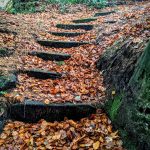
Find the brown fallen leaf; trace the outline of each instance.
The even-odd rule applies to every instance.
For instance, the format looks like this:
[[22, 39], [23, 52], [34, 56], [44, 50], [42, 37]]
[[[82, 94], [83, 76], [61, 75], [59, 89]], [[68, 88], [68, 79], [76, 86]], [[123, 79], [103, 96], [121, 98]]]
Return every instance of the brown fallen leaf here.
[[99, 149], [100, 145], [100, 142], [98, 141], [94, 143], [93, 144], [93, 149], [95, 150]]

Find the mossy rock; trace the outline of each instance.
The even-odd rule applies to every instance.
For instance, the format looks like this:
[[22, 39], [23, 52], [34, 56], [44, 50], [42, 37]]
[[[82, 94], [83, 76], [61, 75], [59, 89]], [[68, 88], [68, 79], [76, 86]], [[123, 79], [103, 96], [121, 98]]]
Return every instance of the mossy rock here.
[[12, 34], [17, 35], [17, 32], [9, 30], [10, 29], [0, 28], [0, 33]]
[[113, 24], [117, 22], [118, 21], [109, 20], [107, 21], [106, 21], [103, 23]]
[[74, 30], [79, 29], [88, 30], [86, 31], [91, 30], [94, 28], [94, 25], [84, 24], [57, 24], [56, 27], [59, 28], [68, 30], [71, 29], [69, 30], [73, 29]]
[[44, 104], [44, 103], [31, 100], [25, 100], [25, 102], [23, 103], [10, 104], [10, 109], [9, 113], [10, 115], [10, 119], [22, 121], [27, 122], [36, 122], [40, 120], [40, 119], [44, 119], [48, 121], [63, 121], [64, 119], [64, 117], [67, 117], [69, 119], [73, 119], [78, 120], [84, 117], [88, 117], [91, 114], [96, 112], [96, 108], [89, 104], [81, 104], [83, 103], [77, 104], [70, 103], [54, 104]]
[[62, 36], [69, 37], [73, 37], [81, 35], [87, 33], [85, 32], [48, 32], [51, 34], [57, 36]]
[[71, 22], [76, 23], [86, 23], [91, 22], [97, 20], [97, 18], [93, 18], [95, 17], [91, 18], [86, 18], [74, 20]]
[[83, 42], [69, 41], [59, 41], [45, 40], [37, 40], [37, 42], [43, 46], [47, 46], [57, 48], [66, 48], [77, 47], [81, 45], [88, 44], [90, 43], [88, 42]]
[[9, 49], [5, 48], [1, 49], [0, 50], [0, 57], [8, 57], [12, 55], [13, 55], [14, 51], [14, 50]]
[[0, 91], [4, 91], [12, 88], [15, 88], [17, 83], [17, 79], [16, 75], [11, 74], [13, 75], [4, 76], [0, 76]]
[[7, 118], [8, 116], [7, 111], [8, 113], [8, 108], [6, 104], [6, 102], [5, 104], [1, 98], [0, 96], [0, 134], [3, 130], [3, 128], [5, 124], [6, 119], [9, 119]]
[[12, 6], [12, 0], [1, 0], [0, 3], [0, 9], [4, 10], [8, 8], [8, 5]]
[[33, 52], [28, 52], [29, 55], [36, 56], [41, 58], [45, 60], [58, 61], [63, 61], [68, 59], [71, 58], [71, 55], [63, 53], [50, 53], [46, 52], [32, 51]]
[[108, 2], [104, 5], [108, 7], [119, 5], [124, 5], [128, 2], [123, 1], [117, 2], [113, 1], [115, 2]]
[[61, 78], [62, 74], [56, 72], [52, 72], [45, 70], [35, 69], [32, 69], [28, 70], [19, 70], [18, 73], [23, 73], [28, 75], [29, 76], [34, 77], [40, 79], [50, 79], [48, 78], [52, 79], [56, 79]]
[[95, 13], [94, 17], [103, 16], [109, 15], [113, 13], [115, 13], [115, 11], [109, 11], [107, 12], [101, 12]]
[[[104, 80], [107, 90], [108, 100], [104, 107], [106, 111], [109, 115], [112, 120], [113, 126], [119, 130], [123, 140], [124, 146], [129, 150], [150, 150], [150, 128], [149, 130], [150, 122], [150, 59], [149, 61], [150, 55], [150, 42], [145, 50], [140, 48], [146, 45], [147, 41], [146, 39], [139, 45], [140, 49], [134, 48], [137, 47], [137, 43], [132, 43], [131, 40], [129, 45], [129, 39], [122, 39], [122, 42], [119, 43], [114, 47], [109, 48], [100, 59], [97, 65], [100, 70], [103, 70]], [[119, 99], [116, 97], [120, 97]]]

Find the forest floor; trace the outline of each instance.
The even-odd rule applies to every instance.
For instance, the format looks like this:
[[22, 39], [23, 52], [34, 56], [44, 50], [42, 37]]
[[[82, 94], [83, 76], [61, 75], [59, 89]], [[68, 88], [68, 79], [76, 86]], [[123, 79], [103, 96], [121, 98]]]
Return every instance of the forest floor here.
[[[7, 29], [12, 32], [17, 32], [17, 34], [0, 32], [0, 48], [6, 48], [14, 51], [13, 55], [6, 57], [0, 57], [0, 71], [5, 74], [11, 70], [32, 69], [38, 69], [60, 73], [63, 75], [60, 79], [53, 80], [49, 79], [43, 80], [30, 77], [26, 74], [19, 74], [17, 87], [12, 90], [11, 92], [4, 95], [7, 101], [11, 103], [24, 102], [25, 98], [31, 99], [35, 101], [40, 101], [46, 104], [55, 103], [63, 103], [70, 102], [75, 104], [80, 103], [96, 104], [99, 103], [103, 104], [106, 100], [105, 95], [105, 88], [103, 84], [103, 74], [96, 69], [96, 62], [106, 49], [110, 47], [120, 39], [130, 34], [131, 34], [131, 29], [135, 24], [140, 23], [144, 20], [144, 14], [149, 8], [147, 3], [142, 5], [142, 3], [137, 5], [130, 5], [118, 6], [101, 10], [87, 8], [86, 6], [80, 5], [75, 6], [69, 9], [70, 11], [61, 15], [55, 6], [54, 7], [45, 12], [30, 14], [20, 14], [14, 15], [4, 12], [0, 12], [1, 19], [0, 24], [0, 29]], [[98, 111], [97, 114], [92, 115], [88, 118], [84, 118], [79, 121], [68, 120], [67, 118], [61, 122], [55, 122], [53, 123], [42, 120], [35, 124], [24, 123], [17, 121], [8, 121], [0, 137], [0, 149], [17, 149], [42, 149], [61, 149], [65, 150], [72, 149], [92, 149], [112, 149], [117, 150], [122, 149], [122, 142], [118, 136], [118, 132], [113, 130], [110, 119], [102, 111]], [[94, 21], [86, 23], [84, 24], [94, 25], [94, 29], [86, 32], [82, 29], [72, 30], [66, 30], [55, 27], [57, 23], [66, 24], [72, 24], [72, 20], [93, 17], [95, 13], [101, 11], [114, 11], [116, 12], [105, 16], [100, 16]], [[76, 47], [66, 48], [55, 48], [43, 46], [37, 43], [37, 39], [64, 41], [68, 42], [69, 41], [89, 42], [90, 43]], [[59, 53], [66, 53], [71, 55], [70, 59], [62, 61], [46, 61], [36, 56], [31, 56], [27, 53], [32, 51]], [[56, 36], [49, 33], [49, 31], [64, 32], [84, 32], [84, 34], [73, 37]], [[140, 42], [140, 37], [136, 37], [132, 40], [136, 43]], [[135, 31], [139, 27], [135, 27]]]

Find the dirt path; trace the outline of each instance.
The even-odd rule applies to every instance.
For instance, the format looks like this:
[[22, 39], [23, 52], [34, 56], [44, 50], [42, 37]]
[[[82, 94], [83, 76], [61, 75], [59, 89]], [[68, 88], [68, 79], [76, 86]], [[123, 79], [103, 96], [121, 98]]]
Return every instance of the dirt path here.
[[[123, 18], [132, 6], [130, 8], [126, 7], [118, 7], [118, 11], [114, 13], [104, 16], [98, 17], [97, 20], [85, 24], [95, 24], [94, 29], [90, 31], [86, 31], [81, 29], [75, 30], [66, 30], [55, 27], [57, 23], [72, 24], [72, 20], [89, 17], [91, 18], [95, 14], [91, 11], [85, 10], [82, 12], [78, 12], [74, 14], [61, 15], [56, 13], [47, 13], [28, 15], [23, 15], [11, 16], [15, 23], [14, 27], [18, 26], [17, 27], [18, 34], [16, 43], [16, 54], [17, 52], [19, 62], [16, 64], [17, 69], [37, 69], [44, 70], [61, 73], [62, 75], [61, 79], [53, 80], [41, 80], [33, 78], [23, 74], [20, 74], [18, 78], [19, 82], [17, 87], [12, 94], [6, 96], [13, 97], [15, 101], [24, 101], [24, 98], [32, 99], [36, 101], [40, 101], [48, 103], [60, 103], [64, 102], [83, 103], [83, 102], [90, 103], [104, 102], [105, 92], [104, 94], [105, 89], [102, 84], [103, 84], [103, 78], [95, 68], [95, 63], [104, 49], [105, 48], [112, 44], [124, 34], [121, 30], [124, 28], [128, 28], [129, 24], [122, 20]], [[86, 44], [82, 46], [76, 47], [66, 48], [44, 47], [38, 44], [34, 38], [32, 37], [36, 34], [38, 38], [43, 39], [67, 41], [73, 41], [88, 42], [91, 44]], [[54, 61], [46, 61], [40, 58], [35, 56], [31, 56], [23, 54], [25, 52], [27, 53], [29, 51], [34, 51], [71, 54], [71, 58], [60, 62]], [[56, 36], [48, 33], [47, 31], [68, 32], [84, 32], [86, 33], [79, 36], [72, 37]], [[113, 20], [115, 23], [106, 23]], [[140, 16], [141, 11], [140, 9], [139, 14]], [[100, 29], [101, 31], [99, 35]]]
[[[127, 33], [127, 31], [137, 18], [143, 14], [145, 5], [144, 5], [139, 8], [132, 6], [122, 6], [115, 8], [109, 8], [103, 11], [111, 13], [101, 14], [86, 24], [86, 30], [80, 28], [71, 21], [81, 18], [89, 18], [94, 17], [96, 10], [88, 10], [83, 7], [83, 11], [70, 14], [61, 15], [56, 12], [46, 12], [38, 14], [22, 15], [23, 14], [13, 15], [2, 13], [12, 23], [8, 23], [7, 27], [17, 32], [17, 36], [15, 38], [15, 57], [14, 61], [16, 64], [16, 69], [21, 71], [18, 76], [18, 82], [17, 87], [4, 96], [9, 100], [10, 103], [26, 103], [27, 99], [33, 100], [33, 103], [39, 101], [47, 105], [57, 103], [90, 104], [103, 104], [105, 100], [105, 89], [103, 86], [103, 76], [96, 70], [95, 63], [104, 50]], [[63, 122], [49, 123], [43, 120], [36, 124], [27, 124], [19, 122], [11, 122], [6, 125], [0, 139], [0, 145], [4, 148], [12, 147], [24, 149], [35, 149], [33, 148], [42, 149], [79, 149], [77, 148], [84, 149], [86, 148], [91, 149], [117, 149], [115, 148], [122, 149], [122, 144], [116, 132], [112, 131], [111, 121], [102, 112], [92, 116], [89, 119], [85, 118], [79, 122], [75, 122], [71, 120], [67, 120]], [[29, 55], [30, 52], [38, 53], [41, 52], [47, 55], [56, 53], [64, 56], [68, 55], [71, 57], [66, 60], [57, 61], [56, 56], [45, 61], [43, 57]], [[84, 33], [80, 35], [71, 37], [53, 35], [52, 33], [48, 33], [49, 31], [58, 32], [67, 32]], [[70, 27], [61, 27], [58, 23], [71, 25], [72, 23], [74, 29], [69, 29]], [[84, 45], [79, 46], [79, 42]], [[58, 59], [63, 58], [60, 55]], [[81, 127], [81, 131], [77, 129]], [[10, 41], [9, 38], [5, 41]]]

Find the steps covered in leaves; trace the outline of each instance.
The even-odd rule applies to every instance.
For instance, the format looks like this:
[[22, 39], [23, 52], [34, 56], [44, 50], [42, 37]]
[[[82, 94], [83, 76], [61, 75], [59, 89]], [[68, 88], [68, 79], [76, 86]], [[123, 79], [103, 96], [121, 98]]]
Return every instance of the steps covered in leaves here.
[[48, 121], [60, 121], [64, 120], [64, 117], [66, 117], [70, 119], [73, 119], [78, 120], [84, 117], [86, 117], [90, 115], [91, 114], [96, 112], [96, 108], [89, 104], [80, 104], [82, 103], [76, 104], [70, 103], [52, 104], [47, 104], [30, 100], [25, 100], [25, 102], [21, 103], [11, 104], [9, 112], [10, 116], [10, 118], [14, 120], [18, 120], [28, 122], [34, 122], [38, 121], [42, 118]]
[[45, 60], [48, 60], [55, 61], [53, 60], [58, 61], [63, 61], [68, 59], [72, 56], [71, 55], [63, 53], [51, 53], [45, 52], [35, 51], [31, 51], [33, 52], [28, 52], [29, 55], [36, 56], [41, 58]]
[[81, 35], [87, 33], [85, 32], [48, 32], [51, 34], [57, 36], [62, 36], [69, 37], [73, 37]]
[[81, 45], [87, 44], [91, 44], [88, 42], [83, 42], [69, 41], [60, 41], [46, 40], [39, 40], [41, 39], [37, 40], [37, 42], [43, 46], [48, 46], [58, 48], [66, 48], [77, 47]]
[[94, 26], [93, 25], [85, 24], [57, 24], [56, 27], [59, 28], [68, 30], [68, 29], [72, 30], [71, 29], [75, 30], [76, 29], [81, 29], [85, 30], [89, 31], [87, 30], [92, 30]]

